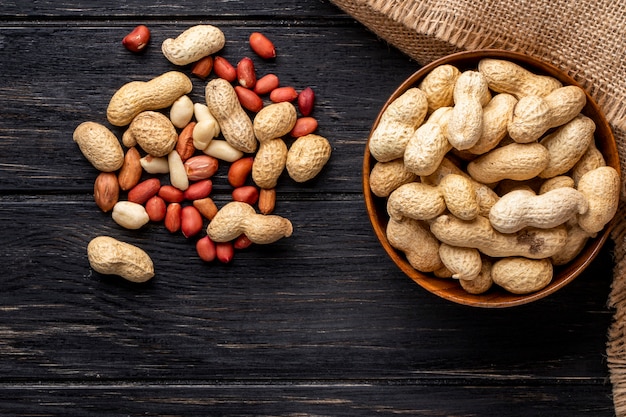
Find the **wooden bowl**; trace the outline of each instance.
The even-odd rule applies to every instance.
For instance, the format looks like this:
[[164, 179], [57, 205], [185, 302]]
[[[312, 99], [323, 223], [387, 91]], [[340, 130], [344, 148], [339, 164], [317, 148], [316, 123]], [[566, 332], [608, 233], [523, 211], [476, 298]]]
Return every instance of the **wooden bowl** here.
[[[597, 255], [608, 237], [613, 221], [609, 224], [594, 238], [589, 240], [586, 246], [576, 258], [566, 265], [555, 267], [554, 276], [550, 284], [537, 292], [521, 295], [511, 293], [494, 285], [488, 292], [478, 295], [471, 294], [465, 291], [455, 279], [438, 278], [433, 275], [417, 271], [407, 261], [403, 253], [392, 247], [386, 237], [385, 232], [388, 220], [386, 208], [386, 199], [375, 196], [370, 189], [369, 174], [376, 161], [369, 153], [369, 138], [363, 161], [363, 189], [367, 211], [376, 236], [389, 256], [402, 271], [423, 288], [447, 300], [466, 305], [487, 308], [499, 308], [517, 306], [541, 299], [565, 286], [581, 274]], [[510, 60], [535, 73], [549, 75], [558, 79], [565, 85], [581, 85], [568, 75], [552, 65], [522, 54], [501, 50], [477, 50], [472, 51], [456, 53], [437, 60], [421, 68], [402, 83], [390, 97], [380, 112], [370, 132], [370, 136], [378, 125], [382, 114], [390, 103], [411, 87], [418, 85], [422, 78], [436, 67], [443, 64], [452, 64], [461, 70], [476, 69], [481, 58], [493, 58]], [[609, 125], [601, 110], [592, 98], [587, 93], [587, 103], [582, 112], [596, 122], [595, 144], [605, 157], [607, 164], [620, 171], [618, 154], [614, 137]]]

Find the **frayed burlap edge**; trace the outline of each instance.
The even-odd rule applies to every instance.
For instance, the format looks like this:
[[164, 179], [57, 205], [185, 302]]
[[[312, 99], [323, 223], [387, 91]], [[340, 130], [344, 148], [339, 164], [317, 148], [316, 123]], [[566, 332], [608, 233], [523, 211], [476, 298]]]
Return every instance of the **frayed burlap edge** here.
[[[619, 12], [626, 8], [625, 0], [619, 0], [620, 7], [610, 0], [601, 0], [594, 2], [579, 2], [581, 10], [575, 10], [570, 1], [548, 0], [529, 3], [489, 1], [476, 3], [469, 0], [451, 0], [447, 2], [406, 0], [330, 0], [337, 6], [360, 22], [378, 36], [423, 65], [434, 60], [461, 50], [488, 49], [503, 49], [522, 52], [551, 63], [565, 71], [585, 88], [604, 112], [615, 134], [621, 167], [622, 186], [621, 201], [616, 216], [618, 220], [610, 235], [615, 244], [614, 255], [613, 281], [607, 304], [615, 312], [607, 337], [607, 359], [616, 417], [626, 417], [626, 220], [626, 194], [625, 190], [626, 146], [626, 86], [624, 51], [619, 33], [626, 31], [626, 14]], [[572, 16], [569, 26], [564, 14], [574, 15], [578, 12], [588, 25], [585, 39], [579, 39], [580, 29], [575, 26], [580, 16]], [[480, 5], [486, 10], [497, 10], [494, 14], [476, 15], [475, 9]], [[520, 6], [534, 8], [507, 14], [507, 8]]]

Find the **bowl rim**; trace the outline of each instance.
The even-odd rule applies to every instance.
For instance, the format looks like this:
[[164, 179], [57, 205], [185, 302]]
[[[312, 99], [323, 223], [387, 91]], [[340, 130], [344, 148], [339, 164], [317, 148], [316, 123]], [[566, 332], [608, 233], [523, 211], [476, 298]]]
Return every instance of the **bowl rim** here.
[[463, 305], [486, 308], [499, 308], [519, 306], [544, 298], [567, 285], [580, 275], [595, 259], [606, 242], [615, 223], [615, 218], [594, 238], [590, 238], [586, 245], [576, 258], [563, 266], [556, 267], [552, 282], [541, 290], [528, 294], [513, 294], [497, 287], [495, 293], [492, 289], [483, 294], [471, 294], [463, 290], [457, 280], [437, 278], [431, 274], [419, 272], [411, 266], [402, 252], [394, 248], [387, 240], [385, 230], [388, 218], [386, 210], [383, 214], [384, 224], [380, 224], [381, 212], [381, 203], [387, 199], [374, 196], [370, 188], [369, 174], [376, 161], [369, 152], [369, 144], [372, 134], [378, 125], [382, 115], [391, 102], [412, 86], [416, 86], [423, 77], [439, 65], [448, 64], [458, 65], [460, 70], [472, 61], [474, 69], [481, 58], [493, 58], [510, 60], [528, 69], [552, 76], [558, 79], [565, 85], [576, 85], [584, 90], [587, 100], [583, 113], [591, 112], [596, 123], [596, 132], [593, 137], [597, 145], [600, 129], [602, 138], [600, 148], [607, 164], [621, 173], [616, 141], [610, 126], [602, 110], [585, 88], [568, 74], [550, 63], [520, 52], [498, 49], [479, 49], [477, 50], [456, 52], [433, 61], [421, 67], [400, 84], [387, 100], [379, 112], [370, 130], [366, 143], [362, 167], [362, 185], [367, 213], [375, 234], [387, 254], [397, 266], [410, 278], [424, 289], [444, 299]]

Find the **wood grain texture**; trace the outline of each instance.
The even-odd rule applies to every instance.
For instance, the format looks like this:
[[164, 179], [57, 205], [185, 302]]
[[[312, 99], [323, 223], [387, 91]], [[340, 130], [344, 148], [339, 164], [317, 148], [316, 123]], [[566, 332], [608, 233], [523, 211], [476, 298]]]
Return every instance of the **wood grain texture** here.
[[[558, 293], [535, 303], [501, 311], [483, 310], [452, 304], [422, 290], [391, 263], [377, 241], [366, 214], [361, 185], [361, 163], [370, 126], [390, 93], [419, 67], [324, 0], [283, 1], [137, 2], [3, 2], [0, 6], [0, 214], [0, 263], [0, 414], [81, 416], [134, 415], [392, 415], [613, 416], [604, 350], [611, 313], [605, 306], [611, 280], [611, 244], [607, 245], [588, 271]], [[224, 55], [234, 62], [250, 52], [246, 42], [250, 31], [261, 30], [274, 40], [279, 56], [275, 61], [259, 63], [259, 72], [276, 72], [286, 84], [316, 89], [319, 132], [333, 143], [332, 160], [315, 181], [298, 185], [285, 176], [279, 180], [276, 213], [293, 220], [294, 236], [269, 245], [238, 252], [232, 265], [204, 264], [196, 257], [192, 241], [152, 223], [140, 231], [123, 230], [96, 207], [91, 194], [96, 173], [71, 140], [73, 129], [84, 120], [106, 121], [104, 113], [111, 94], [129, 79], [145, 80], [173, 68], [159, 52], [160, 41], [202, 21], [217, 24], [228, 37]], [[140, 286], [90, 270], [85, 247], [92, 237], [109, 234], [144, 248], [154, 259], [157, 274], [153, 281]], [[134, 55], [122, 48], [120, 40], [136, 24], [146, 22], [153, 30], [153, 40], [145, 54]], [[215, 177], [215, 198], [219, 205], [229, 200], [225, 163]], [[194, 78], [193, 99], [201, 100], [203, 82]]]

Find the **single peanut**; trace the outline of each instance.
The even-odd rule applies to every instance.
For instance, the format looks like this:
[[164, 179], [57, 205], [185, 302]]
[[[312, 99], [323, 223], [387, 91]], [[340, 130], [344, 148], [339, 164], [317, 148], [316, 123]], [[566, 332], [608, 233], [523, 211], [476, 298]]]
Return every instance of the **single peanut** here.
[[175, 202], [167, 205], [165, 218], [164, 220], [164, 224], [167, 230], [171, 233], [176, 233], [181, 228], [182, 208], [180, 203]]
[[215, 139], [217, 140], [212, 140], [209, 145], [202, 151], [207, 155], [215, 158], [221, 160], [228, 162], [233, 162], [244, 156], [243, 152], [235, 148], [226, 141], [224, 140], [219, 140]]
[[297, 182], [306, 182], [318, 175], [329, 160], [332, 150], [330, 143], [327, 139], [321, 136], [313, 134], [310, 134], [299, 138], [291, 145], [287, 154], [286, 165], [287, 172], [292, 179]]
[[154, 174], [165, 174], [169, 173], [169, 166], [166, 157], [155, 157], [148, 154], [140, 159], [140, 163], [142, 167], [147, 173]]
[[73, 139], [78, 145], [80, 150], [85, 157], [97, 170], [105, 172], [112, 172], [117, 170], [123, 165], [124, 159], [124, 152], [116, 136], [104, 125], [94, 122], [83, 122], [74, 130]]
[[107, 275], [117, 275], [129, 281], [139, 283], [149, 281], [154, 275], [154, 267], [153, 262], [147, 253], [138, 247], [108, 236], [98, 236], [90, 241], [87, 247], [87, 252], [89, 263], [92, 269], [99, 273]]
[[237, 250], [241, 250], [249, 247], [254, 243], [244, 234], [242, 234], [233, 241], [233, 248]]
[[378, 124], [372, 133], [369, 140], [368, 147], [372, 156], [378, 161], [382, 162], [386, 162], [403, 157], [406, 146], [416, 129], [420, 126], [427, 116], [428, 106], [426, 95], [422, 91], [417, 88], [410, 88], [396, 98], [386, 107], [381, 116]]
[[302, 117], [297, 119], [295, 124], [293, 128], [290, 132], [291, 136], [296, 138], [310, 134], [314, 132], [318, 128], [318, 123], [316, 119], [312, 117], [308, 116], [306, 117]]
[[218, 209], [214, 201], [209, 196], [204, 198], [198, 199], [192, 201], [193, 206], [196, 207], [202, 216], [209, 220], [213, 219], [218, 210]]
[[370, 173], [369, 180], [370, 188], [374, 195], [384, 198], [389, 196], [389, 194], [402, 185], [416, 180], [418, 176], [406, 168], [402, 158], [400, 158], [395, 160], [387, 162], [376, 162]]
[[165, 57], [173, 64], [183, 66], [197, 61], [204, 57], [211, 55], [221, 50], [225, 44], [225, 37], [222, 31], [217, 27], [210, 25], [195, 25], [185, 30], [174, 39], [170, 38], [163, 41], [161, 49]]
[[183, 192], [184, 199], [192, 201], [199, 199], [206, 198], [211, 192], [213, 188], [213, 182], [209, 179], [204, 179], [190, 184], [188, 188]]
[[215, 75], [229, 82], [234, 82], [237, 78], [237, 74], [236, 69], [226, 58], [219, 56], [214, 57], [213, 70]]
[[243, 186], [245, 183], [252, 170], [253, 165], [254, 161], [254, 157], [245, 157], [233, 162], [229, 168], [227, 176], [229, 184], [233, 187], [237, 188]]
[[240, 104], [233, 86], [225, 80], [218, 78], [208, 82], [205, 89], [205, 95], [207, 106], [212, 115], [216, 118], [225, 140], [232, 146], [242, 152], [251, 153], [257, 150], [257, 141], [254, 134], [252, 122]]
[[132, 147], [127, 150], [124, 158], [124, 162], [119, 172], [118, 177], [119, 186], [122, 190], [126, 191], [138, 184], [141, 178], [142, 174], [141, 156], [139, 152], [135, 147]]
[[258, 79], [253, 90], [256, 94], [261, 95], [270, 93], [273, 90], [279, 87], [279, 78], [274, 74], [269, 73], [265, 75]]
[[298, 96], [297, 92], [294, 87], [288, 86], [278, 87], [271, 91], [270, 96], [270, 100], [275, 103], [286, 102], [291, 102], [295, 100]]
[[250, 185], [246, 186], [245, 185], [240, 187], [235, 188], [232, 192], [232, 197], [233, 201], [243, 202], [252, 205], [256, 204], [259, 198], [259, 190], [254, 186]]
[[214, 58], [209, 55], [195, 62], [192, 67], [191, 72], [194, 75], [202, 79], [207, 78], [211, 73], [213, 66]]
[[249, 89], [253, 89], [255, 85], [257, 80], [255, 67], [253, 61], [248, 57], [243, 57], [238, 63], [236, 67], [237, 78], [239, 85], [245, 88]]
[[150, 219], [143, 205], [134, 202], [126, 201], [118, 201], [114, 206], [112, 212], [112, 219], [119, 225], [127, 229], [136, 230], [134, 229], [139, 229], [149, 222]]
[[442, 107], [450, 107], [454, 105], [453, 94], [455, 84], [461, 73], [459, 69], [452, 65], [447, 64], [437, 66], [424, 77], [418, 86], [419, 89], [425, 93], [428, 103], [428, 112], [431, 113]]
[[189, 181], [195, 181], [210, 178], [218, 171], [219, 163], [217, 159], [208, 155], [197, 155], [187, 159], [184, 163], [184, 167]]
[[178, 138], [178, 134], [174, 126], [168, 117], [159, 112], [153, 111], [144, 111], [137, 115], [132, 121], [127, 129], [126, 134], [133, 137], [136, 142], [144, 151], [153, 156], [160, 157], [167, 155], [176, 145]]
[[212, 262], [216, 257], [216, 244], [207, 236], [200, 238], [196, 243], [196, 249], [197, 253], [201, 260], [205, 262]]
[[196, 235], [202, 230], [203, 226], [203, 220], [201, 215], [197, 208], [192, 205], [188, 205], [183, 207], [181, 211], [181, 223], [180, 228], [183, 234], [187, 239]]
[[272, 243], [282, 238], [291, 236], [293, 230], [291, 222], [287, 219], [276, 215], [269, 215], [257, 214], [252, 206], [246, 203], [240, 202], [230, 202], [221, 208], [207, 227], [207, 234], [214, 242], [225, 242], [232, 241], [240, 235], [245, 234], [253, 243], [262, 244], [267, 244]]
[[265, 141], [282, 137], [288, 134], [294, 128], [297, 118], [297, 112], [295, 106], [287, 101], [280, 103], [274, 103], [266, 106], [255, 115], [253, 122], [254, 135], [261, 143]]
[[538, 291], [546, 287], [552, 281], [553, 275], [553, 266], [549, 259], [530, 259], [519, 257], [511, 257], [499, 260], [493, 263], [491, 272], [491, 276], [495, 284], [514, 294], [526, 294]]
[[258, 55], [262, 58], [267, 59], [271, 59], [276, 57], [275, 47], [272, 41], [263, 34], [258, 32], [253, 32], [249, 38], [249, 44], [252, 50]]
[[197, 123], [192, 121], [184, 127], [182, 131], [178, 135], [177, 143], [176, 144], [175, 149], [179, 154], [183, 162], [192, 157], [196, 150], [194, 143], [193, 133]]
[[222, 263], [230, 263], [234, 257], [234, 247], [232, 242], [216, 242], [216, 258]]
[[254, 91], [244, 87], [240, 86], [235, 86], [235, 91], [237, 95], [239, 101], [244, 108], [250, 111], [255, 113], [259, 111], [263, 108], [264, 104], [262, 99]]
[[149, 178], [139, 183], [130, 190], [129, 189], [127, 197], [129, 201], [140, 204], [144, 204], [148, 199], [157, 194], [161, 186], [159, 178]]
[[151, 222], [159, 222], [165, 219], [166, 211], [166, 204], [165, 200], [157, 195], [155, 195], [148, 200], [145, 204], [145, 208]]
[[386, 236], [391, 246], [405, 253], [407, 260], [411, 266], [417, 270], [424, 272], [431, 272], [442, 268], [443, 264], [439, 255], [439, 249], [440, 243], [433, 235], [425, 224], [420, 221], [409, 218], [396, 219], [390, 218], [386, 228]]
[[252, 178], [256, 185], [262, 188], [274, 188], [286, 166], [288, 151], [287, 144], [280, 138], [264, 141], [260, 143], [259, 148], [252, 164]]
[[157, 194], [161, 198], [168, 203], [180, 203], [185, 199], [184, 192], [173, 186], [168, 184], [161, 186]]
[[276, 200], [276, 188], [265, 189], [267, 188], [262, 188], [259, 192], [258, 205], [259, 211], [263, 214], [270, 214], [274, 211]]
[[96, 178], [94, 185], [94, 200], [99, 208], [104, 212], [110, 211], [119, 200], [119, 186], [118, 179], [115, 173], [109, 172], [101, 172]]
[[149, 42], [150, 38], [150, 31], [148, 27], [144, 25], [138, 25], [129, 33], [122, 39], [122, 43], [124, 47], [130, 51], [135, 53], [140, 52], [146, 48]]
[[140, 81], [132, 81], [122, 86], [112, 97], [107, 108], [107, 118], [110, 123], [116, 126], [124, 126], [130, 123], [136, 115], [147, 110], [154, 110], [163, 109], [172, 105], [174, 101], [183, 95], [191, 92], [192, 88], [191, 79], [181, 72], [175, 71], [169, 71], [146, 82]]
[[469, 70], [462, 73], [458, 78], [455, 85], [453, 93], [454, 101], [454, 106], [450, 115], [447, 127], [447, 136], [450, 143], [455, 149], [462, 150], [467, 150], [476, 144], [482, 135], [483, 123], [483, 106], [487, 104], [491, 98], [488, 87], [487, 81], [481, 72], [473, 71]]
[[181, 191], [185, 191], [189, 186], [189, 181], [184, 164], [180, 156], [176, 150], [173, 150], [168, 154], [167, 159], [169, 168], [170, 182], [173, 186], [181, 190]]
[[297, 101], [299, 110], [303, 117], [309, 116], [312, 112], [314, 107], [315, 99], [315, 95], [314, 91], [311, 87], [307, 87], [302, 90], [298, 96], [298, 100]]
[[183, 95], [175, 100], [171, 107], [169, 116], [172, 123], [175, 127], [181, 129], [188, 125], [194, 115], [194, 104], [188, 95]]

